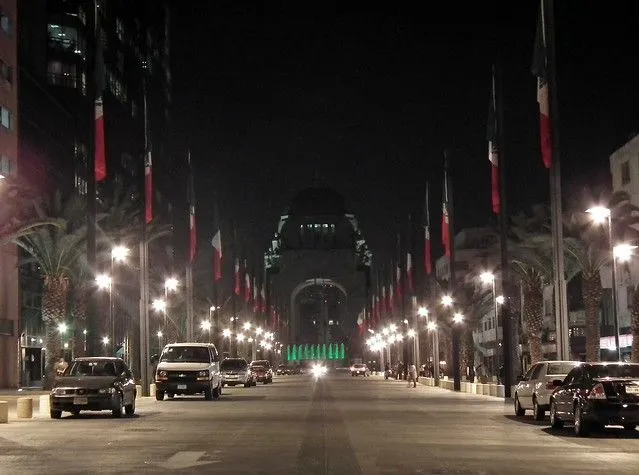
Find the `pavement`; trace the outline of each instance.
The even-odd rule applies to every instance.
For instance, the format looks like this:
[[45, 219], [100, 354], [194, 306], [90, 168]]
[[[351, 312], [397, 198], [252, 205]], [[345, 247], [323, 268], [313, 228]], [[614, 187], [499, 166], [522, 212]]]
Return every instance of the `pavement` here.
[[0, 426], [0, 474], [172, 473], [259, 474], [453, 474], [600, 473], [602, 469], [613, 467], [616, 474], [636, 474], [639, 449], [639, 430], [629, 434], [621, 429], [609, 428], [588, 438], [576, 438], [570, 427], [552, 432], [547, 423], [534, 421], [531, 417], [515, 418], [511, 405], [497, 399], [422, 386], [410, 389], [405, 381], [385, 381], [382, 377], [355, 378], [341, 374], [331, 374], [318, 380], [308, 376], [279, 376], [273, 384], [247, 388], [226, 388], [220, 400], [206, 401], [201, 398], [177, 398], [160, 402], [147, 398], [138, 401], [136, 417], [114, 419], [107, 413], [89, 413], [74, 417], [65, 414], [62, 420], [42, 418], [15, 421]]

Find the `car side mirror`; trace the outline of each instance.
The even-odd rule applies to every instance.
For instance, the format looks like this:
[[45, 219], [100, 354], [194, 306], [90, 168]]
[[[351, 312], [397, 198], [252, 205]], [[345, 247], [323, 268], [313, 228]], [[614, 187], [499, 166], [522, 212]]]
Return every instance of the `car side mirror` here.
[[159, 360], [159, 356], [156, 354], [152, 355], [151, 354], [150, 360], [151, 364], [156, 364]]
[[554, 387], [559, 387], [563, 386], [563, 380], [555, 379], [552, 382]]

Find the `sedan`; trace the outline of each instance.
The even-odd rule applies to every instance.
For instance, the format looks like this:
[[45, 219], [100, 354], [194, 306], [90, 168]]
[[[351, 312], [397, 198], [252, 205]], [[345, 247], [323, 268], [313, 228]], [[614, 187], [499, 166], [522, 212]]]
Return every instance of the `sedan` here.
[[110, 410], [114, 417], [121, 417], [123, 408], [127, 415], [131, 416], [135, 413], [136, 387], [131, 373], [122, 359], [110, 357], [88, 357], [75, 359], [67, 369], [62, 376], [56, 378], [50, 394], [50, 416], [54, 419], [59, 419], [64, 411], [77, 415], [83, 410], [94, 411]]
[[634, 430], [639, 422], [639, 364], [621, 363], [583, 363], [572, 370], [563, 381], [557, 381], [558, 387], [551, 397], [550, 418], [552, 428], [561, 428], [565, 422], [574, 422], [574, 430], [577, 436], [587, 436], [591, 429], [598, 429], [608, 425], [621, 425], [627, 430]]

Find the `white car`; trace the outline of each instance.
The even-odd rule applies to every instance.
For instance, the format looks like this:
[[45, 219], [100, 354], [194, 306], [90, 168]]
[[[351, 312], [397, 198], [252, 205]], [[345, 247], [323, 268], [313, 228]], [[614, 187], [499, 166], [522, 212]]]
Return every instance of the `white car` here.
[[241, 358], [227, 358], [220, 364], [220, 369], [222, 376], [222, 385], [234, 386], [239, 385], [243, 385], [246, 387], [255, 386], [256, 384], [255, 380], [247, 362], [247, 361]]
[[577, 361], [542, 361], [531, 366], [531, 367], [519, 382], [515, 388], [514, 397], [514, 408], [516, 416], [523, 416], [526, 410], [532, 409], [535, 420], [543, 420], [545, 415], [545, 411], [549, 410], [550, 402], [550, 397], [555, 388], [553, 380], [563, 380], [568, 373], [576, 366], [581, 363]]
[[368, 376], [370, 375], [369, 370], [366, 364], [360, 363], [355, 363], [357, 364], [353, 364], [350, 368], [351, 375], [354, 377], [359, 375]]
[[218, 352], [215, 346], [209, 343], [174, 343], [165, 346], [159, 358], [153, 356], [152, 361], [158, 361], [155, 377], [156, 391], [155, 396], [158, 401], [162, 401], [165, 394], [170, 398], [176, 395], [188, 395], [200, 393], [208, 400], [220, 397], [222, 389], [222, 379], [220, 373], [220, 360]]

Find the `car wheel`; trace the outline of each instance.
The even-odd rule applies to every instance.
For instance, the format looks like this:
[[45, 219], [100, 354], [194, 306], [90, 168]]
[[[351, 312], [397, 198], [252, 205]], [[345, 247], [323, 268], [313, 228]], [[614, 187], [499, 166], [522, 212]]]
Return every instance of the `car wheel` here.
[[118, 418], [122, 417], [123, 402], [122, 397], [123, 396], [119, 396], [117, 403], [117, 408], [116, 408], [112, 410], [112, 416], [116, 418]]
[[515, 414], [516, 416], [520, 417], [525, 415], [525, 409], [523, 408], [522, 407], [518, 398], [518, 396], [516, 393], [515, 398], [514, 404]]
[[51, 409], [50, 412], [50, 417], [53, 419], [60, 419], [62, 414], [62, 411], [58, 410], [55, 410]]
[[257, 386], [257, 382], [255, 380], [252, 382], [252, 386], [255, 386], [253, 387]]
[[213, 392], [211, 386], [210, 388], [210, 384], [208, 388], [204, 390], [204, 396], [205, 400], [211, 400]]
[[164, 393], [165, 392], [156, 390], [155, 395], [156, 400], [159, 401], [163, 401], [164, 397]]
[[588, 436], [590, 427], [587, 422], [583, 420], [582, 410], [579, 404], [576, 404], [574, 410], [574, 430], [576, 435], [580, 437], [584, 437]]
[[533, 400], [533, 415], [534, 419], [539, 421], [543, 420], [545, 416], [545, 412], [539, 405], [537, 401], [537, 399], [534, 395]]
[[554, 429], [559, 429], [563, 427], [564, 423], [564, 422], [560, 420], [557, 416], [557, 410], [555, 400], [551, 401], [550, 414], [550, 419], [551, 427]]
[[218, 387], [214, 388], [212, 392], [212, 397], [216, 399], [221, 395], [221, 387], [219, 384]]
[[131, 404], [125, 406], [125, 412], [127, 416], [133, 416], [135, 413], [136, 403], [135, 398], [134, 398]]
[[251, 386], [251, 384], [252, 383], [248, 382], [244, 384], [244, 387], [247, 388]]
[[636, 428], [636, 424], [624, 424], [623, 427], [625, 430], [630, 431], [634, 431]]

